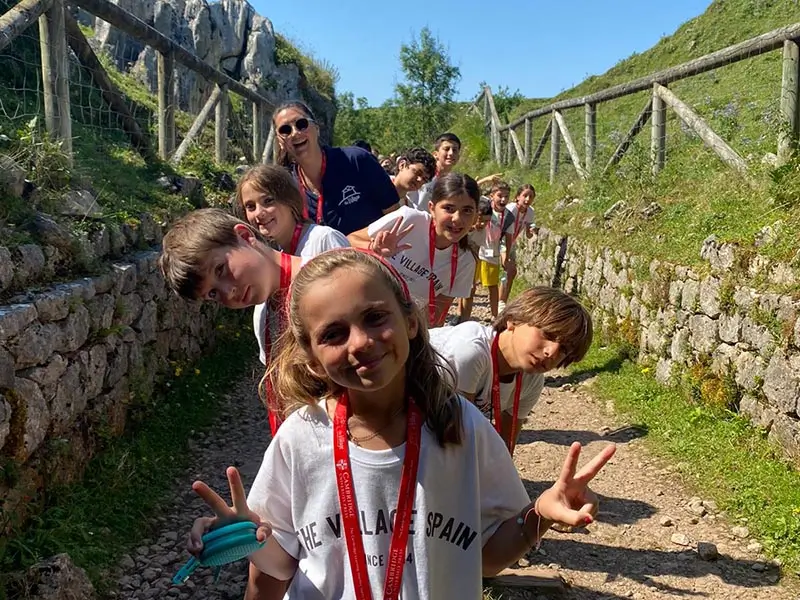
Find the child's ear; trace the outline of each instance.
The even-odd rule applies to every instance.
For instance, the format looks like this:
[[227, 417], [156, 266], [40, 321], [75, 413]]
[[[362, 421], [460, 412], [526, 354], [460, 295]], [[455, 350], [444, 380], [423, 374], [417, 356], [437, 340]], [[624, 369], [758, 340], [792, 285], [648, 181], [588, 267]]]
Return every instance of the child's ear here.
[[428, 205], [428, 209], [431, 214], [433, 214], [435, 205], [433, 202], [434, 201], [429, 201]]
[[243, 223], [237, 223], [234, 227], [234, 231], [238, 237], [251, 246], [255, 245], [258, 241], [256, 237], [248, 226]]
[[409, 340], [415, 339], [419, 332], [419, 321], [417, 315], [413, 315], [408, 318], [407, 322], [408, 324], [408, 336]]

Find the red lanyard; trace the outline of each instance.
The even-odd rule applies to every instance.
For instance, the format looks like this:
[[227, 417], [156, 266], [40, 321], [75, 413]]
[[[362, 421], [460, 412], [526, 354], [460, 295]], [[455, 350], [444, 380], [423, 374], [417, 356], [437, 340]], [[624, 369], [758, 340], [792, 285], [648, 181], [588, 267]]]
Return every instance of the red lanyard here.
[[[295, 255], [299, 241], [303, 231], [303, 224], [298, 222], [295, 226], [288, 253], [290, 255]], [[283, 270], [282, 272], [282, 278], [283, 276]], [[283, 279], [280, 280], [283, 282]]]
[[[350, 462], [347, 425], [349, 400], [346, 391], [340, 398], [334, 414], [334, 461], [341, 517], [353, 580], [356, 600], [372, 600], [372, 596], [363, 541], [360, 531], [359, 515]], [[403, 570], [407, 556], [407, 545], [414, 502], [421, 441], [422, 415], [413, 400], [408, 400], [406, 446], [395, 518], [384, 584], [383, 600], [396, 600], [400, 594]]]
[[[268, 309], [266, 316], [264, 335], [265, 345], [264, 352], [267, 365], [271, 359], [273, 341], [270, 329], [270, 314], [273, 310], [277, 311], [278, 325], [279, 332], [285, 328], [286, 293], [291, 283], [292, 268], [291, 263], [291, 255], [281, 252], [280, 277], [279, 290], [267, 301]], [[279, 414], [280, 408], [277, 403], [269, 378], [264, 381], [267, 401], [267, 409], [271, 433], [274, 437], [282, 421]]]
[[514, 230], [512, 241], [516, 241], [521, 231], [524, 222], [524, 218], [527, 214], [527, 209], [524, 215], [521, 215], [519, 207], [517, 207], [517, 213], [515, 217]]
[[[500, 390], [499, 365], [498, 355], [499, 349], [499, 334], [495, 334], [491, 349], [492, 367], [493, 371], [492, 376], [492, 385], [491, 398], [496, 430], [501, 435], [501, 428], [502, 418], [501, 413]], [[512, 428], [510, 437], [507, 448], [512, 456], [514, 450], [518, 417], [521, 392], [522, 378], [522, 372], [517, 372], [515, 379], [515, 386], [513, 402], [513, 407]]]
[[[436, 237], [435, 227], [433, 219], [431, 219], [429, 231], [429, 250], [430, 272], [429, 283], [429, 321], [431, 326], [435, 326], [438, 320], [436, 313], [436, 300], [434, 280], [434, 261], [436, 249], [435, 245]], [[452, 245], [452, 250], [450, 264], [450, 292], [451, 294], [457, 272], [459, 248], [457, 243]]]
[[[322, 181], [324, 177], [326, 169], [326, 155], [324, 151], [322, 151], [322, 156], [320, 178], [320, 187], [317, 199], [316, 216], [316, 223], [319, 224], [322, 222], [323, 214], [323, 198]], [[304, 203], [303, 210], [303, 217], [308, 219], [307, 192], [306, 187], [304, 182], [302, 169], [298, 166], [298, 182], [302, 198]]]

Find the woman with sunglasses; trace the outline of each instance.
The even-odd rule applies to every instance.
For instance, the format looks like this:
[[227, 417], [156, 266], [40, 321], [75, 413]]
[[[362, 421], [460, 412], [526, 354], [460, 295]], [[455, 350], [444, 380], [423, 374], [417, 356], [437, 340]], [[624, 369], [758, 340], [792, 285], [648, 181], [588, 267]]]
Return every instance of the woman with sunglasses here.
[[273, 113], [272, 122], [276, 135], [276, 163], [288, 168], [296, 180], [305, 201], [305, 214], [312, 222], [329, 226], [346, 235], [364, 228], [385, 214], [398, 208], [399, 196], [389, 176], [370, 153], [358, 147], [334, 147], [322, 145], [319, 139], [319, 128], [310, 109], [300, 101], [292, 101], [280, 105]]

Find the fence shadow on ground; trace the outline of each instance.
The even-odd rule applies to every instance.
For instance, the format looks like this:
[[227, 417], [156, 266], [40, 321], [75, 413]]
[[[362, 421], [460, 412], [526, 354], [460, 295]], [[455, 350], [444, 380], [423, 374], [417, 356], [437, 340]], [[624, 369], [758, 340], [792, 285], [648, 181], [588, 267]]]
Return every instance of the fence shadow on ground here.
[[615, 373], [619, 371], [626, 360], [619, 354], [609, 358], [605, 363], [589, 368], [578, 368], [566, 374], [546, 377], [545, 386], [552, 388], [558, 388], [568, 384], [575, 385], [583, 382], [601, 373]]
[[646, 425], [626, 425], [613, 430], [600, 433], [587, 430], [565, 430], [553, 429], [531, 430], [521, 430], [517, 445], [522, 445], [537, 442], [543, 442], [557, 445], [568, 446], [577, 440], [582, 446], [598, 441], [619, 444], [623, 444], [647, 435], [648, 429]]

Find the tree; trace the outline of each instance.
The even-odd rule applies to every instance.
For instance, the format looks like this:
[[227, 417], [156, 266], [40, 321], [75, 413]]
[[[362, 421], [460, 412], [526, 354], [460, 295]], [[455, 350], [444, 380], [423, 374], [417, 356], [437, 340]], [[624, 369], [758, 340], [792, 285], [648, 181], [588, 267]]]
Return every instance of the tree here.
[[411, 43], [401, 45], [400, 54], [400, 61], [405, 81], [396, 85], [393, 103], [399, 110], [396, 115], [402, 119], [402, 127], [398, 132], [404, 145], [418, 145], [429, 146], [435, 137], [446, 130], [452, 123], [455, 108], [453, 100], [456, 93], [456, 85], [461, 77], [460, 69], [452, 64], [446, 49], [426, 26], [420, 31], [418, 39], [414, 39]]
[[356, 99], [352, 92], [345, 92], [336, 96], [337, 113], [334, 130], [334, 145], [348, 146], [358, 139], [363, 139], [371, 142], [376, 129], [367, 110], [368, 104], [366, 98], [360, 97]]

